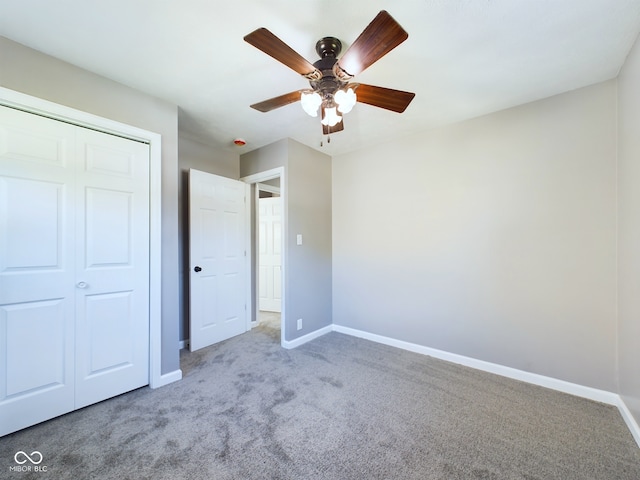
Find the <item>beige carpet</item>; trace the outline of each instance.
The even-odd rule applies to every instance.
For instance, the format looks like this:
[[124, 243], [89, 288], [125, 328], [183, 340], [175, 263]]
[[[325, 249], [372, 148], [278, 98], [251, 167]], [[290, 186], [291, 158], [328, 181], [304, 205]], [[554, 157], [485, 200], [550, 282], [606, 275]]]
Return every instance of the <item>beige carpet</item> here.
[[258, 312], [258, 321], [260, 325], [270, 328], [277, 329], [281, 329], [281, 313], [277, 312], [262, 311], [262, 310]]
[[[250, 332], [198, 352], [182, 354], [183, 380], [156, 390], [140, 389], [0, 439], [0, 478], [41, 479], [155, 479], [224, 480], [239, 479], [344, 480], [401, 479], [640, 480], [640, 452], [616, 408], [333, 332], [291, 351], [279, 347], [280, 331], [262, 324]], [[17, 451], [41, 452], [48, 473], [11, 473]]]

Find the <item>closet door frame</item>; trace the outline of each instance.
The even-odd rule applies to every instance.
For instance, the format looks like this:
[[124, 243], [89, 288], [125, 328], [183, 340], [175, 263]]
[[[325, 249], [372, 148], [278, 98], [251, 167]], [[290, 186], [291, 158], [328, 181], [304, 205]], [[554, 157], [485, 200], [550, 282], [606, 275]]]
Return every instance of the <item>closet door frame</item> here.
[[75, 125], [115, 135], [149, 144], [150, 153], [149, 188], [150, 192], [149, 231], [150, 244], [149, 281], [149, 320], [150, 324], [149, 339], [149, 386], [154, 389], [181, 379], [181, 375], [168, 374], [163, 376], [161, 372], [161, 182], [161, 135], [156, 133], [118, 122], [5, 88], [0, 86], [0, 105], [19, 109], [23, 111], [66, 122]]

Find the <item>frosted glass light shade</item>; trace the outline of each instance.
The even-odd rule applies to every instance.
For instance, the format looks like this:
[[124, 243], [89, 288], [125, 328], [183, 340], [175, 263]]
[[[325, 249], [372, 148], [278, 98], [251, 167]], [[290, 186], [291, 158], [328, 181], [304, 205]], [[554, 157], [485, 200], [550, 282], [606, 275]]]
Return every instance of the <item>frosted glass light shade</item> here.
[[314, 92], [301, 92], [301, 104], [304, 111], [309, 115], [313, 117], [317, 116], [318, 109], [322, 102], [322, 98], [318, 93]]
[[344, 114], [348, 113], [351, 111], [357, 100], [356, 94], [351, 87], [346, 91], [342, 90], [338, 90], [334, 95], [334, 99], [338, 106], [338, 111]]
[[330, 127], [334, 126], [341, 121], [342, 121], [342, 117], [336, 113], [336, 107], [324, 108], [324, 117], [321, 122], [322, 124]]

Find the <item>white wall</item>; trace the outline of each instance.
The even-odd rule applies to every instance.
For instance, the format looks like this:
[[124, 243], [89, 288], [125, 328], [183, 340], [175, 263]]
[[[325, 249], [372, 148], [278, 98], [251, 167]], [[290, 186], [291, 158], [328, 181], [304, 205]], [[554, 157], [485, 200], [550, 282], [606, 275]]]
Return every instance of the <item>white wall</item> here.
[[609, 391], [616, 391], [616, 82], [611, 81], [558, 96], [333, 159], [333, 319], [336, 324]]
[[618, 149], [619, 255], [618, 259], [619, 305], [618, 335], [619, 339], [619, 371], [620, 393], [635, 419], [640, 425], [640, 89], [640, 41], [636, 41], [619, 76], [618, 83], [619, 92], [618, 103], [619, 114], [618, 133]]

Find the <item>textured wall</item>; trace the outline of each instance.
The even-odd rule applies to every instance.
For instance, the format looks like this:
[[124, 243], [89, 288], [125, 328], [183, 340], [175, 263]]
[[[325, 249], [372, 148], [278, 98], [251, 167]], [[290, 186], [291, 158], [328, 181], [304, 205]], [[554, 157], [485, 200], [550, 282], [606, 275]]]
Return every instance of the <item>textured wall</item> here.
[[397, 141], [333, 158], [333, 321], [337, 324], [609, 391], [615, 391], [616, 332], [616, 82], [611, 81]]

